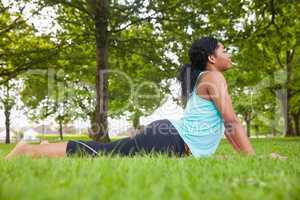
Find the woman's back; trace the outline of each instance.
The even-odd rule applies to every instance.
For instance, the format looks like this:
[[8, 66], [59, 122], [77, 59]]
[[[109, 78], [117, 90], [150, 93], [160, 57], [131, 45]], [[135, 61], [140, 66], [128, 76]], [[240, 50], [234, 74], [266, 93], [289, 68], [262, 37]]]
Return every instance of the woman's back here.
[[185, 142], [189, 147], [193, 155], [197, 157], [202, 156], [210, 155], [214, 153], [220, 141], [223, 136], [225, 130], [224, 126], [224, 122], [218, 110], [213, 101], [204, 98], [197, 95], [197, 83], [200, 81], [201, 77], [206, 71], [199, 73], [196, 84], [187, 102], [184, 112], [183, 117], [179, 120], [170, 120], [173, 125], [177, 130]]

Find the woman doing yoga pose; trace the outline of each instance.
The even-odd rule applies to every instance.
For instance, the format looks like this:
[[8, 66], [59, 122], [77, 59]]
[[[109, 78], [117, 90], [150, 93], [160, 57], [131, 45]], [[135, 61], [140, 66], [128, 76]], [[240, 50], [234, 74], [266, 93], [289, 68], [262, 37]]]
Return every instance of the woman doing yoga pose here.
[[255, 153], [240, 121], [233, 110], [231, 99], [228, 93], [226, 81], [222, 73], [231, 67], [231, 62], [230, 57], [225, 50], [223, 45], [214, 38], [210, 37], [205, 37], [194, 42], [189, 51], [190, 64], [184, 65], [180, 71], [177, 78], [181, 82], [182, 98], [186, 104], [183, 116], [180, 120], [168, 120], [170, 119], [157, 120], [146, 126], [141, 132], [132, 138], [128, 137], [109, 143], [98, 143], [94, 141], [73, 141], [54, 143], [43, 142], [38, 145], [28, 144], [21, 141], [16, 146], [6, 157], [6, 160], [19, 155], [25, 155], [36, 158], [45, 156], [50, 157], [63, 157], [73, 155], [79, 152], [94, 156], [102, 154], [121, 155], [127, 156], [134, 155], [141, 152], [148, 153], [152, 152], [165, 153], [181, 157], [190, 155], [197, 157], [210, 156], [215, 152], [224, 134], [230, 143], [236, 151], [250, 155]]

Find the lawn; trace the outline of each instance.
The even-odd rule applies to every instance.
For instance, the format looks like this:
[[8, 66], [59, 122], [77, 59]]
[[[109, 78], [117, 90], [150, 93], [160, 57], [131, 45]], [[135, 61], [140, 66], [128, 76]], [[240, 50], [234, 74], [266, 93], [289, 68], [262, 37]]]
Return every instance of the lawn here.
[[[234, 154], [227, 142], [223, 140], [215, 156], [208, 158], [196, 159], [191, 157], [187, 158], [178, 158], [161, 155], [138, 156], [131, 158], [114, 157], [84, 158], [41, 159], [33, 160], [25, 157], [10, 161], [4, 161], [3, 156], [14, 146], [1, 144], [0, 149], [0, 199], [6, 200], [27, 199], [133, 199], [151, 199], [155, 200], [166, 199], [249, 199], [269, 200], [280, 199], [300, 199], [300, 138], [278, 138], [274, 139], [253, 139], [252, 142], [258, 156], [248, 157]], [[274, 159], [268, 156], [272, 151], [288, 157], [286, 160]], [[228, 155], [227, 159], [220, 159], [220, 155]]]

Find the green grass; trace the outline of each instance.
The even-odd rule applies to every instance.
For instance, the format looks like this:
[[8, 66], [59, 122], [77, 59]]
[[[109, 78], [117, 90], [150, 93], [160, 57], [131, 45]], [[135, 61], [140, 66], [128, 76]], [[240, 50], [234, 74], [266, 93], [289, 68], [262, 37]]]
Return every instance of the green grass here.
[[[77, 134], [63, 134], [63, 140], [66, 141], [71, 139], [80, 140], [91, 140], [87, 134], [75, 135]], [[37, 137], [43, 140], [55, 141], [59, 141], [60, 140], [60, 136], [57, 134], [39, 134]]]
[[[82, 140], [87, 141], [92, 139], [86, 134], [64, 134], [63, 137], [63, 141], [74, 140]], [[42, 140], [48, 140], [49, 142], [54, 141], [52, 142], [57, 142], [61, 141], [60, 138], [61, 137], [57, 134], [40, 134], [36, 137]], [[115, 137], [110, 137], [110, 138], [112, 141], [116, 139], [122, 138], [122, 136], [113, 136]]]
[[[255, 199], [261, 200], [288, 199], [300, 199], [300, 138], [284, 139], [257, 139], [251, 140], [259, 156], [249, 157], [233, 154], [230, 146], [224, 140], [218, 150], [216, 155], [229, 155], [228, 160], [220, 160], [215, 157], [196, 159], [191, 157], [187, 158], [178, 158], [161, 155], [136, 156], [132, 158], [122, 157], [76, 158], [49, 159], [45, 158], [34, 160], [24, 157], [9, 161], [0, 159], [0, 199], [8, 200], [25, 199], [128, 199], [151, 199], [155, 200], [164, 199]], [[276, 152], [289, 158], [286, 160], [278, 160], [267, 157], [270, 152]], [[0, 145], [0, 156], [3, 157], [14, 145]]]

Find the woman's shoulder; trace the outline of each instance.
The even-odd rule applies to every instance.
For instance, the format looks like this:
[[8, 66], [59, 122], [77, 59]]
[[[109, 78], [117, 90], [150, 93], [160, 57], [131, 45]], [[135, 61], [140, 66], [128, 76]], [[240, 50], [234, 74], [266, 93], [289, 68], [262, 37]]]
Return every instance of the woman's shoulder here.
[[205, 81], [216, 83], [226, 83], [225, 77], [224, 76], [222, 72], [218, 71], [207, 71], [204, 76], [203, 79]]

